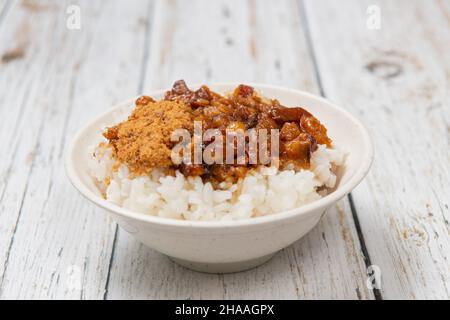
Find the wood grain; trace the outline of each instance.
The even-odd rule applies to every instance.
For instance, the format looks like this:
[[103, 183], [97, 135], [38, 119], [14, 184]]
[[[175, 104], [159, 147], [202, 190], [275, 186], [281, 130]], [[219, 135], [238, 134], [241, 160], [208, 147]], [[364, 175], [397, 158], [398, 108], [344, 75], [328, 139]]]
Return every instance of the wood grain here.
[[[366, 263], [380, 266], [382, 273], [381, 297], [389, 299], [450, 299], [450, 215], [449, 211], [450, 177], [450, 3], [445, 1], [292, 0], [216, 0], [120, 1], [0, 0], [0, 233], [0, 299], [32, 298], [89, 299], [196, 299], [317, 299], [321, 298], [374, 299], [374, 292], [366, 288]], [[181, 78], [192, 84], [218, 81], [265, 82], [324, 94], [362, 119], [371, 131], [376, 150], [375, 163], [368, 177], [352, 194], [355, 221], [347, 198], [332, 208], [312, 232], [261, 267], [246, 272], [226, 275], [208, 275], [187, 270], [171, 262], [164, 256], [140, 244], [115, 224], [105, 213], [83, 199], [69, 183], [64, 173], [63, 158], [66, 144], [84, 123], [107, 108], [140, 92], [166, 87]], [[67, 30], [67, 5], [78, 5], [81, 10], [81, 30]], [[367, 7], [377, 5], [381, 14], [381, 30], [367, 29]]]
[[0, 163], [1, 182], [0, 239], [0, 298], [47, 298], [82, 299], [103, 298], [116, 226], [104, 213], [77, 194], [66, 178], [63, 166], [63, 157], [66, 143], [82, 125], [92, 117], [117, 102], [135, 94], [138, 89], [148, 15], [148, 3], [144, 1], [129, 1], [126, 6], [119, 0], [105, 3], [85, 1], [77, 2], [81, 9], [81, 30], [66, 29], [66, 8], [71, 2], [34, 2], [30, 1], [14, 2], [1, 26], [0, 54], [20, 48], [24, 53], [19, 57], [0, 64], [0, 117], [5, 120], [0, 129], [2, 159]]
[[[373, 263], [379, 266], [382, 272], [382, 297], [389, 299], [450, 299], [450, 232], [449, 221], [450, 167], [449, 129], [450, 105], [449, 85], [450, 75], [450, 5], [444, 1], [360, 1], [346, 0], [337, 2], [327, 1], [307, 1], [306, 5], [319, 71], [325, 94], [364, 120], [371, 132], [375, 145], [376, 155], [373, 167], [368, 177], [353, 193], [363, 233]], [[371, 30], [366, 27], [367, 9], [371, 5], [377, 5], [381, 11], [381, 30]]]
[[[174, 80], [182, 78], [189, 83], [200, 83], [216, 81], [251, 81], [278, 84], [314, 92], [318, 91], [312, 62], [302, 29], [299, 14], [299, 8], [295, 1], [215, 1], [213, 7], [206, 1], [160, 1], [156, 4], [151, 46], [144, 90], [170, 86]], [[175, 265], [162, 255], [141, 245], [120, 229], [115, 249], [107, 295], [108, 299], [161, 299], [165, 298], [190, 299], [200, 298], [257, 299], [308, 299], [319, 298], [370, 299], [374, 295], [365, 287], [365, 266], [347, 201], [341, 201], [338, 207], [331, 209], [321, 223], [306, 237], [292, 246], [280, 252], [273, 260], [258, 268], [242, 273], [226, 275], [210, 275], [193, 272]]]

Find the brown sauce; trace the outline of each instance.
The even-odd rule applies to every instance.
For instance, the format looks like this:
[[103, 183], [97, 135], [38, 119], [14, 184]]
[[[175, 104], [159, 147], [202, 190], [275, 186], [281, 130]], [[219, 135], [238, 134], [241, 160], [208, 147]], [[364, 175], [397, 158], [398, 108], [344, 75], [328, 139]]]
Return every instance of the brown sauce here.
[[[184, 120], [176, 124], [188, 129], [192, 132], [192, 126], [186, 121], [201, 121], [203, 130], [212, 129], [218, 129], [224, 134], [228, 130], [266, 129], [270, 135], [270, 129], [279, 129], [279, 163], [281, 167], [309, 168], [310, 164], [311, 153], [316, 150], [318, 144], [324, 144], [331, 147], [331, 141], [327, 134], [327, 130], [311, 113], [300, 107], [285, 108], [276, 99], [266, 99], [259, 96], [251, 86], [240, 85], [229, 95], [221, 95], [210, 90], [207, 86], [203, 86], [196, 90], [190, 90], [182, 79], [175, 82], [172, 89], [166, 93], [163, 101], [177, 103], [177, 105], [163, 104], [156, 102], [150, 97], [142, 96], [136, 102], [136, 109], [128, 120], [108, 129], [104, 135], [109, 141], [114, 150], [114, 154], [118, 160], [126, 163], [138, 172], [147, 173], [154, 167], [161, 166], [171, 170], [179, 170], [186, 176], [200, 176], [205, 180], [215, 183], [226, 181], [234, 182], [238, 179], [244, 177], [247, 171], [258, 165], [249, 163], [248, 154], [248, 144], [245, 150], [245, 164], [209, 164], [184, 164], [176, 165], [168, 161], [168, 151], [174, 144], [166, 139], [169, 134], [167, 129], [174, 130], [174, 125], [160, 120], [165, 118], [172, 122], [181, 114]], [[154, 137], [160, 145], [152, 145]], [[209, 144], [204, 142], [202, 146], [203, 151]], [[164, 151], [164, 156], [158, 155], [158, 150]], [[137, 123], [138, 128], [129, 122]], [[172, 115], [173, 110], [179, 113]], [[164, 112], [166, 106], [168, 112]]]

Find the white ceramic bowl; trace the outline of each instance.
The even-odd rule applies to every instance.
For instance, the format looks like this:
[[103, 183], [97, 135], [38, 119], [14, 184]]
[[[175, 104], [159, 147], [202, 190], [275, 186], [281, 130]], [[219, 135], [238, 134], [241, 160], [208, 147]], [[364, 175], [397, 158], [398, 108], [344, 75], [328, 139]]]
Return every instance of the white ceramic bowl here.
[[[110, 203], [103, 199], [88, 171], [88, 163], [93, 142], [100, 140], [100, 134], [105, 128], [125, 119], [133, 108], [135, 99], [120, 104], [98, 117], [82, 129], [75, 137], [69, 147], [66, 157], [66, 169], [71, 182], [85, 197], [111, 214], [121, 227], [146, 245], [166, 255], [183, 266], [199, 271], [217, 273], [223, 273], [240, 271], [254, 267], [270, 259], [276, 252], [298, 240], [314, 227], [328, 208], [351, 191], [363, 178], [369, 170], [373, 157], [372, 143], [367, 131], [361, 123], [346, 111], [319, 97], [296, 90], [266, 85], [250, 84], [265, 96], [278, 99], [285, 106], [303, 106], [320, 120], [326, 127], [335, 146], [348, 152], [345, 165], [338, 174], [338, 184], [334, 191], [321, 199], [305, 206], [271, 215], [237, 221], [186, 221], [169, 219], [137, 213]], [[227, 92], [236, 87], [236, 83], [210, 85], [211, 89], [220, 92]], [[160, 90], [146, 94], [158, 99], [168, 90]]]

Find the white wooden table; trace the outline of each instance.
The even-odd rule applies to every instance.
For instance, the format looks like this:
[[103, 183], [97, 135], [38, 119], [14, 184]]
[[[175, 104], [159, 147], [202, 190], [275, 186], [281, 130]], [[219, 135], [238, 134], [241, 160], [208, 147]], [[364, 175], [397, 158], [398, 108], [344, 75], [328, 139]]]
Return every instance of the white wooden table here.
[[[371, 0], [319, 1], [263, 0], [89, 1], [0, 0], [0, 298], [129, 299], [261, 298], [292, 299], [340, 298], [347, 299], [450, 299], [450, 1]], [[332, 209], [309, 235], [281, 252], [267, 264], [247, 272], [225, 275], [211, 275], [192, 272], [176, 265], [160, 254], [140, 244], [119, 229], [111, 219], [77, 193], [64, 175], [63, 158], [66, 144], [84, 123], [115, 103], [151, 89], [170, 86], [177, 79], [205, 83], [217, 81], [262, 82], [292, 87], [323, 95], [346, 108], [362, 120], [370, 129], [376, 149], [375, 161], [369, 175], [353, 193]], [[381, 290], [371, 290], [366, 286], [367, 268], [375, 264], [381, 273]], [[81, 29], [72, 23], [76, 9], [80, 9]]]

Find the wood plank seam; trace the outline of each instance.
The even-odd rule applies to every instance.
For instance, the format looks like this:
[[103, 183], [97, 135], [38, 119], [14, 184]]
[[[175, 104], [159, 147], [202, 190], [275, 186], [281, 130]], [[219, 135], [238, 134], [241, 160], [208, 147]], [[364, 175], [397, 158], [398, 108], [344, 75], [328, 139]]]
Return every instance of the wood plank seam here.
[[[6, 129], [2, 127], [2, 133], [7, 134], [5, 158], [1, 163], [1, 179], [0, 194], [6, 193], [1, 202], [0, 217], [2, 221], [0, 236], [0, 275], [3, 269], [13, 232], [14, 240], [8, 259], [8, 267], [2, 281], [2, 298], [102, 298], [114, 237], [115, 225], [110, 218], [97, 217], [86, 212], [95, 210], [81, 197], [71, 198], [72, 190], [65, 176], [62, 160], [66, 142], [88, 115], [94, 108], [101, 110], [124, 96], [134, 95], [138, 86], [143, 48], [147, 2], [138, 0], [122, 8], [119, 1], [111, 1], [113, 5], [85, 7], [83, 14], [83, 30], [75, 33], [65, 29], [66, 17], [57, 14], [64, 5], [45, 5], [40, 3], [38, 8], [13, 4], [1, 25], [2, 35], [6, 33], [0, 52], [8, 51], [16, 41], [26, 43], [26, 54], [12, 63], [2, 64], [1, 80], [2, 96], [6, 98], [2, 114], [8, 118]], [[11, 78], [23, 92], [21, 96], [9, 88]], [[112, 65], [105, 79], [102, 75], [102, 65]], [[42, 133], [38, 134], [43, 115], [46, 122]], [[106, 36], [112, 28], [117, 33], [113, 38]], [[98, 83], [98, 87], [90, 91], [91, 83]], [[88, 98], [94, 106], [86, 110]], [[121, 74], [126, 74], [132, 81], [122, 79]], [[114, 21], [126, 14], [120, 24]], [[6, 192], [2, 191], [9, 174]], [[0, 12], [6, 1], [0, 1]], [[32, 160], [36, 160], [29, 176]], [[76, 284], [69, 283], [70, 279], [76, 279]], [[27, 29], [27, 23], [36, 27]], [[54, 55], [54, 51], [67, 53]], [[12, 103], [5, 103], [10, 96]], [[10, 163], [14, 163], [8, 175]], [[38, 152], [35, 147], [40, 140]], [[23, 162], [25, 171], [20, 167]], [[116, 93], [121, 89], [125, 93]]]
[[[30, 165], [30, 169], [27, 175], [25, 186], [24, 190], [20, 198], [20, 204], [10, 242], [7, 249], [4, 263], [3, 272], [0, 276], [0, 295], [1, 297], [3, 287], [4, 277], [7, 271], [10, 254], [12, 249], [16, 232], [19, 224], [23, 206], [24, 202], [28, 189], [30, 178], [32, 174], [34, 168], [35, 160], [34, 162], [35, 157], [33, 157]], [[2, 201], [9, 182], [10, 175], [14, 161], [16, 157], [21, 138], [19, 138], [15, 147], [11, 158], [12, 160], [7, 170], [5, 185], [0, 198], [0, 201]], [[45, 111], [42, 115], [41, 120], [37, 134], [37, 141], [35, 149], [38, 153], [39, 147], [39, 143], [41, 135], [43, 131], [45, 121], [47, 113]], [[20, 106], [21, 112], [25, 109], [25, 106], [28, 102], [29, 94], [26, 94]], [[15, 134], [20, 134], [17, 131], [20, 124], [20, 119], [18, 119], [14, 127]], [[11, 6], [7, 3], [4, 8], [10, 7]], [[1, 12], [3, 13], [6, 9]], [[1, 24], [1, 18], [0, 21]]]
[[[4, 263], [3, 273], [0, 278], [0, 297], [2, 293], [2, 287], [4, 279], [4, 275], [6, 274], [8, 266], [9, 258], [14, 242], [15, 235], [19, 224], [23, 206], [26, 194], [27, 194], [31, 175], [35, 166], [35, 158], [33, 158], [31, 164], [30, 169], [27, 175], [27, 179], [24, 190], [21, 196], [19, 209], [11, 238], [10, 244], [9, 244]], [[37, 136], [37, 142], [36, 149], [38, 153], [39, 147], [39, 143], [41, 135], [43, 131], [45, 121], [45, 117], [46, 111], [41, 120], [41, 121]]]
[[[371, 266], [372, 264], [371, 260], [365, 241], [357, 213], [357, 211], [354, 204], [353, 198], [351, 193], [350, 192], [347, 196], [349, 202], [356, 231], [357, 231], [358, 237], [366, 266], [367, 267]], [[376, 300], [383, 300], [382, 295], [380, 289], [373, 288], [372, 290]]]
[[153, 9], [154, 3], [153, 1], [149, 3], [147, 10], [147, 18], [144, 36], [145, 37], [144, 44], [144, 51], [141, 64], [142, 64], [142, 67], [138, 87], [138, 94], [142, 94], [145, 81], [147, 67], [149, 60], [150, 50], [152, 35], [152, 28], [153, 30], [152, 24], [155, 19], [153, 15], [155, 14]]
[[[436, 1], [430, 1], [426, 5], [420, 1], [402, 2], [378, 1], [377, 5], [382, 10], [382, 28], [375, 30], [369, 27], [367, 23], [373, 15], [366, 12], [372, 1], [347, 0], [344, 4], [324, 1], [304, 1], [323, 85], [328, 97], [344, 105], [363, 121], [371, 133], [376, 151], [373, 168], [367, 177], [352, 193], [354, 203], [370, 255], [382, 274], [382, 294], [384, 299], [449, 299], [449, 230], [440, 213], [442, 207], [446, 220], [450, 220], [448, 201], [448, 163], [449, 156], [448, 139], [449, 109], [448, 80], [450, 60], [447, 54], [450, 34], [448, 29], [450, 8], [447, 2], [438, 2], [445, 5], [444, 10], [438, 6]], [[399, 12], [410, 12], [399, 20]]]
[[[322, 82], [314, 48], [305, 7], [304, 0], [299, 0], [299, 8], [303, 29], [311, 58], [314, 70], [314, 74], [316, 78], [319, 90], [321, 96], [326, 97]], [[370, 255], [367, 248], [360, 224], [357, 211], [354, 205], [354, 201], [350, 192], [347, 196], [349, 202], [354, 224], [356, 229], [359, 243], [364, 259], [365, 264], [367, 268], [372, 265]], [[383, 300], [381, 293], [379, 289], [372, 289], [374, 296], [376, 300]]]
[[[145, 81], [145, 77], [150, 49], [151, 41], [152, 21], [154, 21], [153, 14], [153, 2], [149, 2], [147, 7], [146, 24], [144, 35], [144, 51], [141, 64], [141, 69], [137, 93], [140, 94], [142, 93]], [[118, 226], [116, 223], [112, 248], [111, 252], [107, 275], [105, 285], [103, 300], [108, 300], [108, 291], [110, 282], [110, 278], [111, 270], [114, 259], [115, 251], [118, 239]]]
[[[161, 2], [154, 25], [146, 87], [164, 87], [180, 77], [191, 83], [202, 83], [206, 76], [209, 81], [261, 81], [319, 92], [303, 34], [299, 34], [298, 4], [296, 0], [286, 1], [242, 2], [238, 0], [231, 7], [228, 1], [221, 1], [223, 10], [218, 10], [219, 6], [207, 6], [212, 9], [197, 21], [187, 18], [204, 13], [202, 1], [193, 1], [185, 5], [183, 1]], [[137, 243], [122, 230], [118, 232], [118, 239], [107, 299], [152, 298], [234, 298], [238, 297], [255, 298], [347, 298], [374, 299], [372, 291], [365, 287], [366, 270], [347, 198], [340, 205], [331, 208], [332, 214], [324, 218], [317, 228], [301, 241], [281, 252], [278, 257], [267, 264], [249, 272], [221, 276], [200, 274], [183, 271], [160, 254]], [[328, 246], [324, 232], [329, 232], [329, 237], [334, 241]], [[191, 35], [200, 32], [204, 37], [190, 39]], [[263, 19], [249, 17], [253, 11]], [[267, 27], [266, 20], [274, 20], [274, 25]], [[214, 20], [207, 31], [202, 29]]]
[[112, 265], [114, 261], [114, 257], [115, 249], [117, 244], [118, 238], [118, 226], [116, 223], [114, 235], [113, 244], [110, 257], [105, 285], [104, 295], [103, 296], [103, 300], [107, 300], [108, 298], [108, 291], [110, 282], [110, 278]]

